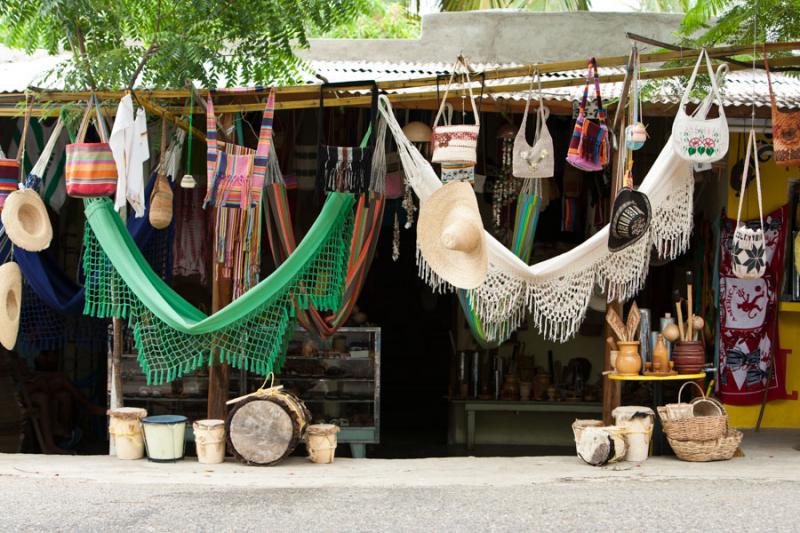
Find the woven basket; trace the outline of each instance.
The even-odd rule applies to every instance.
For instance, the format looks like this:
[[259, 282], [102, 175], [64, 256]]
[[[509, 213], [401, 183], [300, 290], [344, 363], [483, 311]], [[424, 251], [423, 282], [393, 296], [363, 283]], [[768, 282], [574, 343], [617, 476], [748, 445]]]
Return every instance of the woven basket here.
[[[713, 441], [723, 437], [728, 433], [729, 425], [728, 416], [723, 406], [718, 401], [703, 394], [702, 398], [697, 398], [689, 403], [706, 402], [711, 402], [716, 404], [722, 414], [715, 416], [703, 416], [683, 418], [675, 420], [670, 416], [676, 409], [669, 410], [666, 406], [658, 407], [659, 416], [662, 422], [663, 430], [669, 439], [677, 441]], [[687, 382], [681, 388], [678, 396], [679, 404], [671, 404], [672, 406], [679, 405], [685, 405], [680, 403], [682, 393], [685, 387], [691, 383], [700, 388], [695, 382]]]
[[743, 438], [743, 434], [739, 430], [732, 429], [724, 436], [718, 439], [701, 441], [684, 441], [672, 439], [668, 435], [668, 442], [679, 459], [692, 462], [704, 462], [711, 461], [728, 460], [732, 458]]
[[156, 229], [164, 229], [168, 227], [172, 221], [173, 211], [173, 192], [165, 176], [160, 173], [156, 178], [157, 180], [150, 197], [149, 220], [151, 225]]

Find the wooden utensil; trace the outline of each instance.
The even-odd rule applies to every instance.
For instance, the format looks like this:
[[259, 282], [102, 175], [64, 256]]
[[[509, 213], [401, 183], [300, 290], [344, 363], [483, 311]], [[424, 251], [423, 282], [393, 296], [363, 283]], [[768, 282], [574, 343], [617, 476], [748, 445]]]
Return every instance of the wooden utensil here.
[[692, 340], [694, 336], [693, 333], [693, 275], [692, 271], [686, 271], [687, 293], [687, 320], [689, 324], [686, 333], [687, 336], [686, 340]]
[[678, 326], [671, 323], [666, 325], [662, 333], [667, 341], [674, 342], [678, 340], [680, 334]]
[[618, 347], [613, 337], [609, 336], [610, 337], [607, 337], [606, 341], [611, 351], [618, 351]]
[[631, 306], [628, 313], [626, 329], [627, 331], [627, 338], [626, 340], [630, 341], [634, 340], [640, 324], [641, 316], [637, 303], [634, 301]]
[[675, 303], [677, 316], [677, 320], [679, 331], [680, 340], [686, 340], [684, 332], [684, 326], [683, 315], [681, 305], [682, 298], [678, 289], [673, 290], [673, 296]]
[[694, 333], [693, 340], [701, 334], [705, 326], [705, 322], [703, 318], [699, 316], [695, 315], [693, 318], [692, 324]]
[[626, 327], [619, 316], [613, 308], [609, 307], [606, 314], [606, 321], [607, 323], [620, 341], [627, 341], [627, 332]]

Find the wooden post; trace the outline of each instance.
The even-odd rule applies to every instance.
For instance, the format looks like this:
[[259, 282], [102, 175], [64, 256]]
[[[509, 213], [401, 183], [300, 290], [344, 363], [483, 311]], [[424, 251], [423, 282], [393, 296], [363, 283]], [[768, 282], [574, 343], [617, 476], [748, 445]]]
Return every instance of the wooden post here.
[[[226, 403], [228, 399], [229, 385], [229, 364], [222, 362], [218, 349], [212, 353], [212, 363], [209, 369], [209, 382], [207, 415], [209, 419], [226, 419]], [[231, 302], [232, 290], [232, 282], [231, 278], [222, 277], [221, 273], [217, 274], [217, 264], [213, 267], [214, 273], [212, 289], [212, 312], [215, 313]]]

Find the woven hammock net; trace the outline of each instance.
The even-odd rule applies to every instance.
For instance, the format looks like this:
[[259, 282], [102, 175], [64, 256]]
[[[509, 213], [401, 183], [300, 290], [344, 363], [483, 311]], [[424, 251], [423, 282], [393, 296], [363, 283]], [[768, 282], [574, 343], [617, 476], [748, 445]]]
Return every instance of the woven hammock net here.
[[[132, 329], [139, 362], [149, 384], [169, 382], [203, 365], [222, 360], [235, 367], [264, 375], [280, 370], [288, 342], [297, 323], [297, 309], [307, 310], [311, 304], [318, 309], [333, 310], [340, 306], [347, 267], [353, 224], [352, 197], [332, 202], [329, 196], [327, 217], [321, 217], [297, 249], [305, 245], [304, 261], [291, 264], [264, 280], [239, 299], [210, 317], [203, 315], [165, 285], [159, 285], [157, 276], [120, 232], [121, 224], [109, 231], [103, 230], [113, 218], [97, 219], [98, 213], [89, 214], [93, 203], [102, 203], [99, 216], [116, 217], [107, 199], [87, 201], [87, 222], [84, 237], [84, 269], [86, 273], [86, 305], [83, 313], [92, 316], [126, 318]], [[131, 265], [119, 251], [120, 247], [136, 264]], [[219, 359], [211, 357], [217, 352]]]
[[[534, 324], [542, 336], [549, 340], [564, 342], [576, 334], [585, 315], [595, 284], [603, 288], [609, 301], [630, 299], [643, 287], [648, 272], [651, 247], [655, 247], [660, 258], [674, 259], [688, 249], [692, 228], [692, 207], [694, 180], [691, 164], [674, 155], [669, 139], [639, 189], [648, 195], [654, 208], [649, 234], [625, 250], [615, 253], [607, 250], [608, 226], [577, 247], [554, 258], [529, 266], [487, 232], [486, 236], [489, 253], [489, 270], [485, 282], [475, 289], [468, 291], [469, 301], [489, 341], [503, 340], [521, 325], [530, 312]], [[387, 97], [380, 96], [379, 109], [395, 139], [407, 182], [422, 202], [442, 185], [434, 170], [424, 157], [404, 135]], [[420, 277], [436, 292], [455, 290], [432, 271], [418, 251], [417, 256]], [[704, 116], [709, 104], [708, 98], [696, 116]]]

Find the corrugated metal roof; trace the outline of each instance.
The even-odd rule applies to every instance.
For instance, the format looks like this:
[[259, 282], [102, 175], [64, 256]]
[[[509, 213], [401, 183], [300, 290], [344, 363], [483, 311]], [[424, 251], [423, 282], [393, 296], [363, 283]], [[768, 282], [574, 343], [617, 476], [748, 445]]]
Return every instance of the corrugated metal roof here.
[[[304, 82], [317, 82], [319, 75], [331, 82], [366, 80], [387, 81], [444, 75], [452, 68], [452, 64], [442, 63], [432, 63], [345, 61], [310, 60], [306, 62], [311, 70], [303, 74]], [[41, 50], [29, 56], [21, 51], [9, 49], [0, 45], [0, 92], [21, 92], [31, 86], [60, 90], [59, 82], [45, 78], [50, 71], [69, 58], [69, 53], [51, 57]], [[727, 74], [723, 88], [723, 99], [726, 106], [749, 106], [754, 99], [757, 107], [769, 106], [770, 102], [766, 74], [760, 70], [755, 73], [748, 71], [734, 71]], [[800, 79], [776, 73], [772, 75], [777, 102], [781, 108], [800, 109]], [[674, 105], [680, 101], [680, 89], [660, 82], [658, 89], [648, 92], [648, 102]], [[583, 86], [575, 86], [543, 90], [546, 99], [560, 101], [574, 101], [581, 98]], [[604, 99], [616, 99], [622, 90], [622, 83], [603, 83], [600, 88]], [[583, 77], [584, 71], [571, 71], [541, 76], [543, 81]], [[520, 77], [486, 81], [486, 86], [500, 86], [510, 84], [525, 84], [529, 79]], [[524, 100], [527, 96], [525, 91], [509, 93], [494, 93], [486, 98]], [[483, 64], [472, 64], [474, 72], [484, 72], [506, 67], [519, 66], [514, 64]], [[622, 68], [600, 68], [600, 75], [625, 73]], [[427, 87], [416, 89], [404, 89], [393, 92], [411, 93], [432, 90]], [[447, 83], [443, 80], [441, 88]]]

